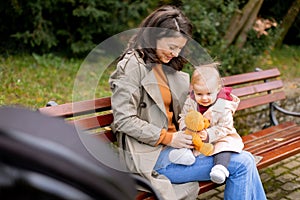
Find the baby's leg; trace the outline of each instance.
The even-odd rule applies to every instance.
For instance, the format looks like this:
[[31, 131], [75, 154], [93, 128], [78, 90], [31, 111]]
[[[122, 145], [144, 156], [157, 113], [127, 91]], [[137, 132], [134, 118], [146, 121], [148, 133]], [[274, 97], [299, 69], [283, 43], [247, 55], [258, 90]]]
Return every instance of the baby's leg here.
[[228, 171], [227, 167], [230, 161], [230, 159], [232, 152], [226, 151], [222, 152], [221, 152], [215, 155], [214, 156], [214, 166], [211, 170], [210, 175], [212, 181], [219, 184], [223, 183], [229, 175], [229, 171]]
[[222, 165], [227, 168], [230, 161], [231, 154], [234, 152], [226, 151], [222, 151], [224, 152], [221, 152], [217, 154], [214, 155], [214, 165], [218, 165], [218, 164]]

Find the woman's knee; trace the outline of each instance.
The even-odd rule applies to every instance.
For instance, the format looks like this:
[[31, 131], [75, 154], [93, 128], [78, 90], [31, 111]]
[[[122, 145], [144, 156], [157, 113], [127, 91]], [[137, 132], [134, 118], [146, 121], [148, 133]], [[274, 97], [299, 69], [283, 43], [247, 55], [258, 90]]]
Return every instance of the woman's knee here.
[[240, 154], [244, 156], [245, 157], [246, 157], [251, 160], [254, 161], [254, 157], [253, 154], [247, 151], [242, 151]]
[[242, 153], [236, 154], [233, 156], [232, 157], [232, 161], [237, 165], [241, 165], [247, 168], [251, 168], [256, 166], [255, 164], [255, 160], [253, 156], [250, 152], [244, 151], [240, 152]]

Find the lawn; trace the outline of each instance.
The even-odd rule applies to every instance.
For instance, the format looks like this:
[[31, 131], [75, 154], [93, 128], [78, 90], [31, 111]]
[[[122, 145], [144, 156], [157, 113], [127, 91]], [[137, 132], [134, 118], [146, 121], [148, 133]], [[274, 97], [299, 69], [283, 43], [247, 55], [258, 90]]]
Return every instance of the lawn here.
[[[78, 73], [84, 60], [76, 59], [68, 59], [51, 54], [43, 55], [43, 56], [34, 54], [33, 55], [13, 56], [0, 57], [0, 78], [1, 82], [0, 89], [0, 105], [20, 105], [34, 109], [45, 106], [48, 101], [53, 100], [60, 104], [67, 102], [71, 102], [73, 98], [73, 93], [79, 89], [82, 94], [90, 88], [82, 88], [74, 87], [74, 81], [78, 80], [84, 83], [86, 87], [89, 83], [85, 79], [81, 80], [81, 77]], [[277, 66], [283, 74], [283, 78], [287, 80], [295, 79], [300, 77], [300, 46], [285, 46], [281, 49], [277, 49], [270, 52], [266, 52], [257, 62], [257, 66], [266, 69]], [[89, 71], [87, 75], [95, 82], [96, 86], [92, 84], [91, 88], [97, 88], [93, 91], [95, 97], [101, 97], [110, 95], [110, 92], [108, 82], [108, 78], [113, 69], [111, 68], [107, 68], [102, 75], [95, 74], [93, 71]]]
[[273, 67], [278, 67], [282, 74], [284, 80], [292, 80], [298, 78], [300, 78], [300, 46], [288, 46], [284, 45], [281, 49], [275, 49], [271, 52], [267, 51], [260, 57], [262, 58], [258, 60], [257, 65], [257, 66], [261, 66], [263, 69], [267, 69]]

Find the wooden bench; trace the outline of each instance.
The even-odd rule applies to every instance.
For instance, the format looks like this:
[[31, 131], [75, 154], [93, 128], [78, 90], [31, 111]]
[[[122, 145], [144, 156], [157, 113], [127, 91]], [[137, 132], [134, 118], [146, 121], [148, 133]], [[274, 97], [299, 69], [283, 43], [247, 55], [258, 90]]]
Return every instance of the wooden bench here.
[[[243, 110], [264, 105], [269, 105], [270, 127], [261, 130], [242, 137], [245, 145], [244, 149], [255, 155], [264, 157], [257, 165], [258, 169], [264, 168], [272, 164], [280, 161], [290, 156], [297, 155], [300, 151], [300, 126], [293, 122], [285, 122], [279, 124], [276, 118], [276, 112], [281, 112], [285, 114], [299, 117], [300, 113], [286, 111], [279, 106], [277, 102], [286, 98], [283, 90], [283, 83], [280, 79], [280, 71], [275, 67], [274, 69], [264, 70], [224, 77], [224, 85], [233, 87], [233, 93], [238, 96], [241, 100], [238, 110]], [[47, 115], [66, 118], [67, 123], [75, 124], [85, 130], [92, 131], [105, 141], [111, 142], [115, 142], [116, 138], [109, 128], [113, 120], [110, 97], [106, 97], [97, 99], [70, 103], [48, 107], [39, 108], [39, 111]], [[199, 182], [200, 190], [199, 194], [220, 186], [209, 181], [205, 182]], [[136, 199], [151, 199], [151, 194], [140, 192]]]

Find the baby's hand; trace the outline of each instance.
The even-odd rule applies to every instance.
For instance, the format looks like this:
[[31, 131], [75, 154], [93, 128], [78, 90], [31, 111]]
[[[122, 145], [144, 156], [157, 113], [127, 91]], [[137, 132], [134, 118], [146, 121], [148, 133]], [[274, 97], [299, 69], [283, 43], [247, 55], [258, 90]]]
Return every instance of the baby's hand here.
[[207, 138], [208, 134], [206, 130], [203, 130], [196, 133], [200, 136], [200, 138], [203, 140], [201, 141], [205, 141]]
[[200, 155], [201, 153], [198, 151], [194, 149], [193, 151], [193, 155], [196, 157]]

